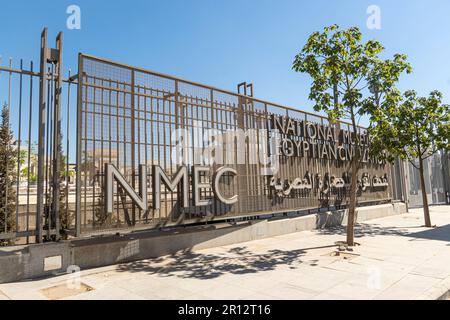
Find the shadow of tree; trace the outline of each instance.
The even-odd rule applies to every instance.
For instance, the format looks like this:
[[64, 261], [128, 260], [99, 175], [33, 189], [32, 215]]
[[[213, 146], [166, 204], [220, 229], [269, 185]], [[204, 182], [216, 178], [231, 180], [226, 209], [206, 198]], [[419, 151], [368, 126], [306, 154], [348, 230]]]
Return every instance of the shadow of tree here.
[[[412, 229], [424, 229], [424, 226], [410, 226], [406, 227], [382, 226], [375, 224], [357, 224], [355, 227], [355, 238], [382, 236], [399, 236], [419, 239], [434, 240], [450, 242], [450, 225], [446, 225], [441, 227], [426, 230], [418, 232], [413, 232]], [[346, 235], [346, 227], [341, 226], [340, 226], [317, 230], [319, 234], [326, 235]]]
[[435, 240], [442, 241], [450, 242], [450, 224], [444, 226], [427, 230], [415, 233], [411, 233], [407, 236], [419, 239]]
[[[336, 244], [329, 246], [288, 250], [275, 249], [260, 253], [256, 253], [243, 246], [233, 248], [217, 253], [192, 252], [191, 248], [168, 256], [117, 265], [117, 272], [144, 272], [162, 277], [175, 277], [183, 279], [191, 278], [198, 279], [214, 279], [226, 274], [242, 275], [274, 270], [280, 267], [287, 267], [293, 270], [303, 264], [317, 267], [319, 260], [304, 258], [309, 250], [319, 249], [329, 247], [336, 247]], [[398, 236], [414, 238], [410, 240], [425, 239], [450, 241], [450, 225], [439, 228], [431, 229], [415, 233], [411, 230], [418, 228], [423, 229], [423, 226], [407, 227], [383, 226], [375, 224], [368, 224], [360, 223], [355, 226], [355, 238], [382, 236]], [[347, 230], [344, 226], [317, 230], [320, 235], [345, 235]]]
[[[379, 235], [388, 236], [406, 236], [411, 233], [408, 229], [399, 227], [384, 227], [379, 225], [373, 224], [356, 224], [354, 230], [355, 238], [370, 237], [381, 236]], [[346, 226], [337, 226], [335, 227], [331, 227], [326, 229], [322, 229], [318, 230], [319, 234], [326, 235], [346, 235]]]
[[[124, 272], [146, 272], [150, 274], [156, 274], [162, 277], [170, 277], [175, 276], [181, 278], [210, 279], [217, 278], [225, 274], [230, 274], [241, 275], [274, 270], [279, 266], [287, 266], [293, 270], [305, 262], [300, 259], [307, 251], [303, 249], [286, 251], [277, 249], [268, 251], [260, 254], [256, 254], [245, 247], [235, 247], [223, 253], [215, 254], [207, 254], [186, 250], [164, 258], [151, 259], [125, 264], [118, 265], [117, 270]], [[308, 260], [307, 263], [312, 266], [317, 265], [317, 260]]]

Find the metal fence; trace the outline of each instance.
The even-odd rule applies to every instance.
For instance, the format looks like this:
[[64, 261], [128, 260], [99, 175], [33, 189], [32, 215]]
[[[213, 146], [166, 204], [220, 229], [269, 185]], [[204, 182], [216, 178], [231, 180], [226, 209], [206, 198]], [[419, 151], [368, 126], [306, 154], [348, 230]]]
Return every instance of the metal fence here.
[[68, 155], [70, 135], [70, 114], [73, 79], [62, 79], [62, 32], [57, 36], [54, 49], [47, 46], [48, 41], [47, 28], [41, 34], [41, 64], [37, 66], [31, 62], [27, 66], [22, 60], [16, 65], [11, 58], [7, 66], [0, 66], [0, 97], [3, 108], [2, 123], [0, 175], [0, 187], [2, 191], [0, 203], [0, 245], [31, 243], [56, 240], [65, 235], [75, 210], [74, 203], [74, 167], [70, 164]]
[[[450, 163], [448, 153], [441, 151], [430, 157], [423, 162], [425, 177], [425, 192], [427, 196], [429, 204], [439, 205], [446, 204], [450, 204]], [[407, 201], [410, 207], [418, 207], [423, 206], [423, 202], [422, 193], [424, 192], [420, 182], [420, 172], [411, 164], [407, 162], [407, 171], [404, 178], [407, 185]], [[416, 165], [419, 166], [419, 161], [416, 159]]]
[[[220, 187], [230, 194], [238, 194], [239, 202], [233, 205], [225, 205], [213, 197], [211, 188], [203, 190], [201, 197], [210, 201], [208, 206], [196, 207], [191, 200], [188, 208], [181, 208], [178, 192], [164, 189], [161, 209], [150, 208], [147, 213], [135, 207], [118, 188], [115, 193], [114, 212], [112, 216], [104, 216], [104, 164], [113, 162], [131, 186], [137, 188], [139, 166], [159, 165], [170, 175], [174, 175], [180, 167], [173, 165], [174, 130], [182, 128], [194, 135], [199, 122], [202, 128], [224, 132], [253, 129], [272, 130], [271, 114], [279, 115], [330, 127], [327, 118], [204, 85], [82, 54], [79, 59], [78, 140], [78, 212], [81, 233], [112, 229], [144, 226], [148, 228], [202, 222], [212, 220], [257, 216], [269, 213], [322, 208], [338, 207], [346, 204], [346, 190], [336, 190], [325, 197], [319, 191], [302, 192], [281, 198], [276, 196], [270, 186], [271, 177], [261, 175], [261, 164], [251, 164], [250, 139], [245, 140], [244, 165], [234, 159], [226, 165], [238, 171], [236, 179], [224, 177]], [[280, 156], [280, 168], [274, 179], [284, 181], [298, 177], [303, 178], [308, 171], [315, 175], [324, 176], [331, 171], [340, 178], [349, 170], [348, 164], [343, 161]], [[389, 200], [400, 193], [398, 183], [393, 184], [394, 166], [378, 164], [365, 164], [363, 172], [373, 176], [388, 173], [389, 187], [360, 193], [359, 203]], [[342, 122], [337, 125], [342, 129], [352, 130], [351, 125]], [[195, 158], [195, 148], [189, 148], [190, 158]], [[213, 164], [210, 169], [210, 177], [219, 166]], [[202, 143], [199, 148], [202, 153], [208, 147]], [[148, 197], [150, 204], [155, 192], [149, 192]], [[258, 142], [256, 153], [263, 146]]]
[[[273, 156], [272, 143], [267, 140], [274, 128], [272, 115], [280, 115], [290, 119], [351, 131], [351, 125], [341, 122], [334, 126], [325, 117], [253, 98], [253, 87], [244, 84], [245, 89], [251, 89], [251, 94], [240, 94], [113, 62], [83, 54], [79, 55], [78, 74], [62, 76], [63, 59], [62, 34], [58, 35], [54, 49], [47, 46], [48, 37], [46, 28], [41, 35], [41, 58], [39, 66], [23, 63], [0, 66], [0, 96], [10, 113], [9, 123], [3, 123], [2, 127], [11, 129], [2, 131], [0, 169], [0, 245], [25, 244], [116, 230], [146, 229], [222, 220], [252, 219], [278, 213], [338, 208], [346, 205], [348, 188], [335, 189], [325, 194], [317, 188], [292, 192], [280, 198], [273, 186], [274, 182], [287, 183], [296, 178], [305, 178], [308, 173], [314, 179], [332, 174], [342, 178], [349, 170], [349, 163], [336, 160], [278, 155], [279, 169], [273, 176], [262, 175], [263, 164], [251, 161], [255, 153], [265, 152]], [[235, 170], [236, 175], [222, 175], [218, 187], [225, 196], [238, 195], [239, 201], [233, 204], [225, 204], [213, 196], [214, 190], [205, 186], [201, 191], [198, 198], [209, 203], [204, 206], [193, 206], [194, 190], [189, 188], [189, 206], [181, 206], [181, 193], [162, 184], [160, 208], [149, 207], [146, 211], [140, 210], [120, 186], [115, 186], [112, 215], [105, 212], [105, 164], [113, 164], [133, 188], [138, 188], [140, 164], [149, 167], [157, 165], [169, 176], [173, 176], [180, 167], [174, 161], [177, 138], [175, 132], [181, 129], [187, 131], [194, 140], [199, 125], [204, 130], [213, 129], [220, 133], [254, 130], [267, 132], [267, 138], [256, 137], [256, 149], [252, 149], [250, 136], [242, 141], [236, 140], [233, 155], [225, 165]], [[370, 187], [359, 194], [359, 204], [380, 203], [394, 199], [403, 200], [402, 166], [367, 163], [362, 170], [364, 174], [380, 177], [387, 173], [389, 185], [385, 188]], [[188, 150], [188, 158], [195, 159], [198, 152], [202, 153], [209, 148], [205, 141], [193, 141]], [[223, 165], [212, 164], [199, 175], [200, 183], [210, 184], [212, 175]], [[155, 192], [150, 185], [148, 189], [148, 202], [152, 203]], [[311, 140], [305, 137], [294, 137], [298, 142]], [[188, 165], [189, 173], [193, 168], [195, 162]], [[153, 177], [149, 169], [149, 181]], [[190, 183], [195, 178], [190, 174]]]
[[[35, 117], [37, 101], [34, 88], [38, 87], [39, 75], [32, 62], [26, 67], [21, 59], [19, 69], [14, 68], [14, 61], [10, 58], [8, 67], [1, 67], [0, 80], [2, 87], [2, 99], [1, 103], [2, 111], [2, 138], [1, 180], [0, 219], [0, 243], [7, 243], [16, 237], [25, 237], [28, 243], [31, 237], [36, 235], [36, 231], [37, 171], [37, 142], [33, 143], [37, 137], [37, 122]], [[10, 126], [13, 131], [9, 131]], [[24, 130], [27, 126], [29, 130]]]

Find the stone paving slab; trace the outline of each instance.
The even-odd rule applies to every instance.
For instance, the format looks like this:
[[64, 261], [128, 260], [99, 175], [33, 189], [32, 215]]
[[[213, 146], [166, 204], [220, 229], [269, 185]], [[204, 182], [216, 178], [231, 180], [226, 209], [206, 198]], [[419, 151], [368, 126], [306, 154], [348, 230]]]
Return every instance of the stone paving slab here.
[[0, 301], [3, 300], [9, 300], [9, 298], [1, 292], [0, 293]]
[[[336, 299], [340, 300], [355, 299], [439, 299], [450, 289], [450, 206], [432, 207], [432, 220], [439, 228], [429, 229], [423, 227], [423, 215], [420, 209], [411, 210], [409, 214], [387, 217], [366, 222], [357, 226], [356, 235], [358, 244], [348, 255], [336, 256], [337, 249], [336, 242], [345, 240], [345, 228], [326, 230], [307, 231], [244, 243], [191, 252], [187, 251], [170, 256], [84, 271], [77, 280], [94, 290], [63, 298], [68, 300], [79, 299], [117, 300], [130, 299], [259, 299], [263, 300], [280, 299]], [[72, 276], [66, 275], [53, 278], [0, 285], [0, 299], [47, 299], [41, 289], [73, 284]]]

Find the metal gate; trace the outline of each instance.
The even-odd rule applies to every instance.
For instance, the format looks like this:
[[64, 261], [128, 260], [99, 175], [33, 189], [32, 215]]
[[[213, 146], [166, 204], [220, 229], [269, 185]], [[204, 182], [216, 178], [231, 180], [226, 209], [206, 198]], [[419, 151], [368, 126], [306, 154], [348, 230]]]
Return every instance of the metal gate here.
[[[73, 219], [75, 208], [70, 204], [71, 188], [74, 182], [73, 173], [74, 168], [70, 164], [68, 155], [70, 135], [71, 86], [75, 83], [70, 77], [64, 79], [62, 74], [63, 34], [57, 35], [54, 48], [48, 47], [48, 30], [44, 29], [41, 36], [40, 66], [36, 66], [31, 61], [28, 67], [21, 59], [17, 68], [11, 58], [7, 67], [0, 66], [1, 99], [5, 101], [2, 105], [2, 124], [0, 174], [0, 188], [2, 192], [0, 202], [0, 245], [37, 243], [45, 241], [54, 241], [67, 236]], [[65, 102], [63, 106], [63, 91]]]
[[[251, 95], [236, 93], [82, 54], [79, 55], [78, 74], [62, 76], [63, 57], [62, 32], [57, 36], [54, 48], [47, 47], [47, 28], [41, 35], [41, 57], [39, 67], [21, 62], [17, 69], [12, 60], [7, 68], [0, 66], [0, 98], [5, 100], [5, 122], [1, 128], [12, 128], [1, 132], [0, 153], [3, 158], [0, 162], [0, 245], [27, 244], [122, 229], [155, 228], [221, 220], [254, 219], [271, 214], [336, 208], [346, 206], [347, 188], [334, 188], [330, 181], [334, 179], [344, 182], [348, 167], [347, 163], [331, 159], [296, 157], [275, 153], [271, 141], [277, 117], [315, 126], [319, 131], [331, 126], [336, 132], [352, 130], [351, 124], [342, 122], [332, 126], [325, 117], [253, 98], [253, 86]], [[224, 165], [219, 163], [206, 164], [204, 159], [196, 162], [197, 153], [204, 154], [210, 147], [195, 134], [199, 128], [225, 134], [241, 131], [247, 134], [243, 140], [233, 139], [232, 156], [224, 163], [236, 174], [225, 174], [219, 178], [216, 187], [225, 198], [236, 195], [240, 200], [229, 205], [214, 196], [214, 187], [202, 187], [198, 193], [190, 186], [188, 206], [183, 206], [181, 190], [162, 184], [160, 192], [147, 185], [147, 201], [152, 203], [156, 193], [161, 200], [158, 208], [151, 205], [143, 211], [118, 184], [114, 188], [112, 214], [105, 211], [105, 165], [113, 165], [133, 189], [138, 190], [140, 168], [158, 166], [168, 177], [173, 177], [181, 167], [173, 159], [178, 157], [177, 145], [180, 131], [188, 134], [191, 140], [187, 147], [186, 157], [195, 160], [187, 164], [190, 185], [196, 178], [198, 184], [211, 185], [212, 176]], [[391, 178], [398, 175], [398, 166], [367, 163], [362, 171], [368, 176], [380, 179], [385, 173], [386, 187], [378, 188], [371, 184], [369, 192], [360, 192], [359, 204], [379, 203], [402, 198], [404, 187], [399, 179]], [[271, 175], [263, 174], [266, 164], [252, 161], [255, 153], [266, 153], [278, 162], [278, 171]], [[308, 182], [316, 186], [287, 193], [286, 187], [296, 182], [304, 186]], [[312, 142], [310, 138], [297, 136], [291, 138], [295, 143]], [[197, 165], [204, 167], [197, 178], [191, 173]], [[196, 207], [193, 198], [208, 204]], [[247, 135], [251, 130], [267, 135]], [[280, 133], [277, 138], [286, 138], [290, 134]], [[149, 169], [148, 180], [153, 179], [153, 173]], [[331, 189], [325, 194], [327, 182]]]

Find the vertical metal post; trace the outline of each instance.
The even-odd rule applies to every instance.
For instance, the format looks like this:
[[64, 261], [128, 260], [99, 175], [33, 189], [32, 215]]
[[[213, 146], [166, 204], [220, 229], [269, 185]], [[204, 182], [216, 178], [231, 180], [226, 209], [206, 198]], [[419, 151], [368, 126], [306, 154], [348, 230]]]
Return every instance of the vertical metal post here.
[[81, 233], [81, 161], [82, 143], [81, 139], [82, 135], [82, 103], [83, 81], [84, 74], [83, 73], [83, 59], [82, 54], [79, 54], [78, 63], [78, 81], [77, 104], [77, 130], [76, 153], [76, 206], [75, 229], [75, 236], [79, 237]]
[[[132, 182], [133, 188], [136, 188], [136, 159], [136, 135], [141, 133], [136, 133], [135, 124], [136, 120], [135, 99], [135, 72], [133, 69], [131, 72], [131, 111], [131, 162]], [[136, 206], [133, 202], [132, 209], [132, 225], [134, 226], [136, 223]], [[137, 147], [140, 148], [140, 145]], [[138, 115], [138, 119], [140, 118]]]
[[70, 167], [69, 169], [70, 143], [69, 145], [70, 137], [70, 108], [71, 86], [71, 71], [69, 68], [68, 76], [69, 80], [68, 84], [67, 97], [67, 124], [66, 131], [67, 129], [66, 136], [66, 149], [65, 180], [66, 185], [65, 188], [65, 211], [66, 209], [65, 215], [65, 219], [66, 223], [63, 227], [68, 229], [69, 213], [69, 181], [70, 183], [69, 173]]
[[21, 127], [22, 121], [22, 102], [23, 80], [23, 59], [20, 62], [20, 67], [21, 73], [20, 73], [19, 96], [19, 112], [18, 135], [17, 158], [17, 173], [16, 180], [17, 178], [16, 185], [17, 183], [16, 190], [16, 224], [17, 232], [19, 229], [19, 204], [20, 182], [20, 171], [21, 167], [20, 163], [21, 159], [21, 137], [22, 125]]
[[400, 180], [402, 184], [402, 187], [403, 199], [405, 203], [406, 207], [406, 211], [409, 212], [409, 197], [408, 192], [409, 192], [408, 188], [409, 182], [409, 177], [407, 168], [408, 164], [406, 161], [399, 159], [400, 176], [401, 178]]
[[39, 109], [38, 152], [38, 173], [37, 196], [36, 226], [36, 243], [42, 243], [42, 227], [43, 207], [44, 185], [44, 170], [45, 144], [46, 112], [47, 107], [46, 102], [46, 91], [47, 81], [46, 66], [48, 58], [47, 42], [48, 32], [47, 27], [42, 31], [41, 40], [40, 67], [39, 96]]
[[[179, 101], [184, 99], [180, 99], [179, 88], [179, 82], [175, 80], [174, 87], [174, 96], [175, 118], [175, 128], [178, 133], [178, 129], [183, 128], [184, 128], [184, 115], [183, 104]], [[183, 196], [182, 192], [181, 192], [180, 188], [177, 188], [177, 197], [178, 209], [180, 213], [181, 214], [179, 215], [184, 217], [184, 208], [182, 208], [182, 204], [181, 200]], [[178, 162], [179, 158], [179, 152], [177, 149], [176, 158], [176, 162]], [[184, 165], [181, 162], [180, 166]], [[185, 149], [184, 152], [188, 152]], [[178, 169], [178, 164], [177, 166], [177, 171]], [[169, 104], [170, 106], [170, 102], [169, 100]]]
[[[29, 231], [30, 219], [30, 189], [31, 167], [31, 150], [32, 152], [31, 145], [32, 145], [31, 138], [32, 127], [33, 95], [33, 77], [34, 76], [30, 75], [29, 94], [29, 105], [28, 128], [28, 140], [27, 175], [27, 202], [26, 213], [27, 211], [26, 218], [26, 230]], [[30, 62], [30, 70], [33, 74], [33, 62]], [[27, 245], [29, 242], [29, 238], [27, 235]]]
[[444, 185], [445, 204], [450, 204], [450, 170], [449, 153], [446, 151], [442, 150], [441, 152], [442, 158], [441, 162], [442, 164], [442, 170]]
[[[52, 209], [51, 213], [53, 217], [51, 220], [55, 222], [56, 236], [56, 240], [59, 240], [60, 234], [60, 197], [61, 167], [61, 154], [62, 150], [61, 141], [61, 105], [62, 83], [62, 45], [63, 35], [61, 31], [56, 38], [56, 48], [58, 55], [55, 65], [56, 78], [55, 83], [56, 87], [55, 91], [54, 106], [54, 116], [53, 145], [53, 162], [52, 189], [53, 193], [52, 198]], [[49, 229], [54, 226], [49, 225]]]
[[180, 127], [180, 113], [181, 113], [179, 109], [180, 109], [179, 102], [179, 85], [178, 81], [175, 81], [174, 86], [174, 94], [175, 112], [175, 129], [179, 129]]
[[[245, 113], [247, 101], [247, 89], [248, 87], [246, 81], [238, 85], [238, 104], [235, 111], [236, 131], [245, 130]], [[247, 161], [243, 164], [238, 163], [239, 156], [238, 153], [238, 145], [233, 142], [233, 146], [234, 150], [233, 155], [235, 160], [236, 168], [238, 175], [238, 185], [245, 185], [249, 186], [249, 169]], [[239, 197], [249, 199], [249, 192], [248, 188], [245, 190], [239, 191]], [[239, 211], [242, 211], [241, 202], [238, 202], [237, 206]], [[241, 86], [244, 92], [241, 94]], [[246, 157], [247, 151], [245, 151], [244, 157]]]
[[[4, 179], [5, 183], [5, 189], [4, 193], [5, 195], [4, 216], [4, 232], [6, 233], [10, 232], [8, 230], [8, 195], [9, 183], [11, 182], [8, 176], [8, 161], [6, 161], [5, 167], [6, 167], [5, 171], [5, 175]], [[10, 70], [9, 74], [8, 89], [8, 102], [7, 106], [8, 110], [8, 122], [6, 125], [9, 130], [11, 123], [10, 115], [11, 113], [11, 109], [12, 79], [12, 73]], [[12, 68], [12, 58], [10, 58], [9, 63], [9, 67], [11, 71]], [[11, 146], [7, 146], [8, 150]], [[11, 233], [14, 230], [10, 230]]]

